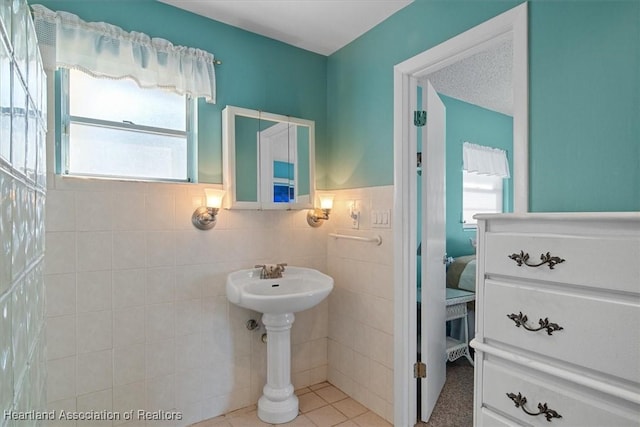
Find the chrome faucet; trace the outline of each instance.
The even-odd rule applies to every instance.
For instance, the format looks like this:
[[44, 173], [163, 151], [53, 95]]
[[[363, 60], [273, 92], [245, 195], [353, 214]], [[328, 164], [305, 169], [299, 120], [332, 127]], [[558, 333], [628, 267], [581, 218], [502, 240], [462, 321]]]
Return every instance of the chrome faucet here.
[[286, 263], [280, 263], [275, 265], [265, 265], [267, 264], [259, 265], [255, 265], [255, 268], [261, 268], [260, 275], [260, 279], [268, 279], [281, 278], [282, 274], [285, 270]]

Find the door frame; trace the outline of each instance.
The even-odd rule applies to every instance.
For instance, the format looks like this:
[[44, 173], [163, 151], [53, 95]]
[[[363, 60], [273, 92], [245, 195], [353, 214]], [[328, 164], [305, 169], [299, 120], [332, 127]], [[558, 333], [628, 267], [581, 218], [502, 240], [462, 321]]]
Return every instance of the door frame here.
[[416, 178], [416, 163], [417, 139], [412, 116], [412, 107], [417, 103], [416, 85], [420, 78], [476, 53], [511, 34], [513, 42], [513, 87], [514, 107], [513, 116], [514, 212], [523, 213], [528, 211], [528, 104], [528, 7], [526, 2], [394, 66], [394, 276], [394, 424], [403, 426], [414, 425], [417, 421], [417, 389], [413, 375], [413, 365], [416, 360], [417, 309], [416, 270], [417, 239], [415, 233], [417, 221]]

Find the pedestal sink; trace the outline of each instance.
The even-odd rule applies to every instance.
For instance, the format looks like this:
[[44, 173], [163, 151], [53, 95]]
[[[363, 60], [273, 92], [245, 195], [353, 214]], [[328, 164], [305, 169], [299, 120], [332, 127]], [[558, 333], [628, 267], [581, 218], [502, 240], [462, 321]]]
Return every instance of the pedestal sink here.
[[226, 286], [227, 297], [230, 302], [244, 308], [263, 313], [262, 320], [267, 330], [267, 383], [263, 389], [263, 395], [258, 402], [258, 417], [264, 422], [276, 424], [289, 422], [298, 415], [298, 400], [294, 393], [290, 378], [291, 351], [290, 346], [290, 330], [295, 318], [293, 313], [308, 309], [316, 305], [326, 298], [333, 288], [333, 278], [313, 269], [300, 267], [287, 267], [281, 278], [271, 279], [260, 279], [260, 269], [247, 269], [228, 274]]

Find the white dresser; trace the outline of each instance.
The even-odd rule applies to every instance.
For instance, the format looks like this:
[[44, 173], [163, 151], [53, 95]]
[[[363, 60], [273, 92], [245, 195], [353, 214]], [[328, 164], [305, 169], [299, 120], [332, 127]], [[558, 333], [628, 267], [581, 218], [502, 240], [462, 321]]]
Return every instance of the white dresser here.
[[640, 213], [577, 213], [573, 214], [520, 214], [478, 215], [477, 277], [476, 292], [476, 334], [471, 346], [476, 350], [475, 363], [474, 426], [558, 426], [587, 427], [640, 426]]

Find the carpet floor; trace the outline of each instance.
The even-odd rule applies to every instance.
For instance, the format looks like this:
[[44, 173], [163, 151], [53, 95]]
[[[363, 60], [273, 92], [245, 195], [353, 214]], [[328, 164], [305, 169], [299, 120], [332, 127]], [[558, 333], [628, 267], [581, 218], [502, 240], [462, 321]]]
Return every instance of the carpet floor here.
[[415, 427], [471, 427], [473, 424], [473, 368], [466, 359], [462, 358], [452, 362], [447, 363], [447, 376], [445, 384], [428, 422], [419, 422]]

